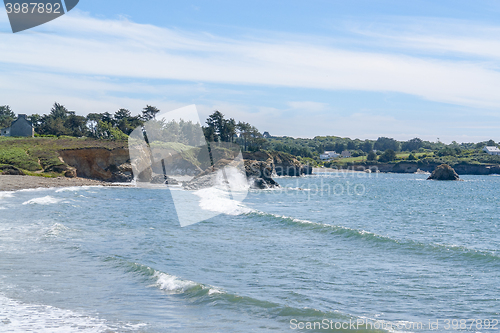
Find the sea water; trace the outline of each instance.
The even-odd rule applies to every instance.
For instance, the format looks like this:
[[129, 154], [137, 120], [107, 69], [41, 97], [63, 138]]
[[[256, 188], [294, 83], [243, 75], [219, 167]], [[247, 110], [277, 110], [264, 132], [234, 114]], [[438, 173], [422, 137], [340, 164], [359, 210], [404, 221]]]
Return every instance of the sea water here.
[[439, 332], [495, 332], [500, 328], [500, 254], [499, 220], [500, 176], [463, 176], [463, 182], [425, 181], [426, 175], [406, 174], [383, 174], [327, 173], [314, 176], [276, 178], [282, 189], [251, 191], [242, 204], [220, 201], [209, 191], [197, 193], [204, 208], [222, 213], [212, 219], [185, 227], [180, 227], [169, 190], [163, 188], [81, 187], [0, 192], [0, 332], [338, 332], [342, 331]]

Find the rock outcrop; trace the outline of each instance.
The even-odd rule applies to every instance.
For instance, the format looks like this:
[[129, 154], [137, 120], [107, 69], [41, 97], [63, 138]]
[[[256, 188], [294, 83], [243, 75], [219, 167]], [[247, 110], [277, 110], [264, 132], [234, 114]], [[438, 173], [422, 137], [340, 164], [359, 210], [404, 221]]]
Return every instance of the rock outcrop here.
[[151, 179], [150, 183], [155, 184], [177, 185], [179, 184], [179, 182], [173, 178], [167, 176], [161, 175], [153, 175]]
[[[54, 165], [49, 167], [44, 170], [44, 172], [48, 172], [63, 173], [66, 177], [70, 178], [74, 178], [78, 176], [77, 175], [76, 168], [70, 166], [66, 164], [60, 164], [58, 165]], [[63, 163], [63, 161], [60, 162]]]
[[245, 163], [245, 170], [252, 187], [262, 189], [277, 187], [280, 185], [272, 179], [272, 175], [283, 176], [299, 176], [303, 174], [312, 174], [312, 167], [301, 164], [297, 159], [292, 156], [292, 155], [280, 152], [272, 152], [259, 151], [251, 153], [244, 153], [243, 156]]
[[245, 160], [245, 172], [250, 185], [253, 188], [261, 189], [265, 189], [279, 187], [278, 183], [272, 179], [273, 170], [272, 163], [265, 161], [249, 160]]
[[5, 175], [25, 175], [23, 171], [14, 166], [8, 165], [4, 165], [0, 166], [0, 174]]
[[458, 175], [453, 168], [446, 164], [442, 164], [437, 167], [427, 179], [430, 180], [460, 180], [459, 176]]
[[273, 151], [273, 152], [258, 151], [251, 153], [243, 153], [243, 157], [245, 161], [259, 161], [266, 162], [272, 169], [272, 173], [278, 176], [299, 176], [303, 174], [312, 174], [312, 167], [301, 163], [292, 155], [286, 153]]
[[75, 169], [68, 168], [60, 165], [61, 171], [69, 174], [67, 176], [75, 175], [80, 177], [112, 182], [128, 182], [133, 179], [132, 170], [129, 159], [129, 151], [125, 148], [108, 149], [102, 148], [87, 148], [83, 149], [74, 149], [58, 151], [64, 163]]
[[[129, 150], [125, 148], [108, 149], [104, 148], [85, 148], [81, 149], [71, 149], [59, 151], [62, 164], [54, 167], [52, 171], [65, 173], [69, 177], [81, 177], [113, 182], [127, 182], [133, 180], [134, 176], [130, 162]], [[273, 175], [282, 176], [298, 176], [312, 173], [312, 168], [302, 164], [290, 154], [278, 152], [267, 152], [259, 151], [257, 152], [243, 154], [245, 172], [251, 186], [260, 189], [279, 187], [278, 183], [272, 178]], [[226, 149], [218, 152], [216, 165], [203, 170], [188, 159], [183, 158], [180, 154], [172, 154], [171, 161], [166, 157], [167, 174], [181, 174], [194, 176], [193, 181], [183, 183], [185, 188], [194, 189], [203, 187], [208, 184], [213, 183], [213, 173], [220, 168], [233, 163], [234, 152]], [[149, 158], [143, 162], [150, 167], [138, 169], [144, 170], [141, 174], [135, 175], [138, 181], [164, 183], [161, 164], [157, 163], [151, 167]], [[175, 184], [175, 179], [170, 179], [169, 184]]]

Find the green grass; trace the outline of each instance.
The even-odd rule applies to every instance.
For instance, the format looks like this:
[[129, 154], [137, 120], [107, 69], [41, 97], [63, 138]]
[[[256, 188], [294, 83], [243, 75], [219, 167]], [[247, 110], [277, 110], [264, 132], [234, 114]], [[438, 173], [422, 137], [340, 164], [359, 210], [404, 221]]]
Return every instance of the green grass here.
[[[92, 148], [98, 147], [108, 149], [127, 147], [127, 141], [116, 141], [98, 140], [83, 138], [62, 137], [58, 138], [37, 137], [33, 138], [22, 138], [0, 137], [0, 164], [6, 164], [11, 165], [23, 170], [26, 174], [35, 175], [42, 175], [34, 172], [43, 170], [53, 166], [64, 164], [59, 158], [59, 151], [67, 149]], [[56, 177], [62, 174], [53, 173], [45, 173], [41, 176]]]

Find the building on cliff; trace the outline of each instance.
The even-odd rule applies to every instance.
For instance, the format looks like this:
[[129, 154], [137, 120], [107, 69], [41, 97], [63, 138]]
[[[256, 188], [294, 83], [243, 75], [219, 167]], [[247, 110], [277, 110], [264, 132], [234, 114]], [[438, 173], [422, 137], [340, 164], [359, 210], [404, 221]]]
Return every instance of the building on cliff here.
[[17, 119], [12, 122], [10, 127], [1, 129], [0, 132], [0, 136], [21, 137], [34, 137], [34, 131], [33, 124], [27, 119], [27, 115], [23, 114], [19, 114]]
[[325, 151], [324, 153], [320, 155], [320, 159], [323, 160], [327, 160], [334, 159], [340, 156], [340, 154], [339, 154], [334, 151]]
[[490, 155], [500, 155], [500, 149], [498, 147], [494, 146], [487, 146], [482, 150], [484, 151]]
[[352, 157], [351, 153], [349, 152], [351, 151], [345, 150], [343, 152], [342, 150], [341, 157], [343, 158], [347, 158]]

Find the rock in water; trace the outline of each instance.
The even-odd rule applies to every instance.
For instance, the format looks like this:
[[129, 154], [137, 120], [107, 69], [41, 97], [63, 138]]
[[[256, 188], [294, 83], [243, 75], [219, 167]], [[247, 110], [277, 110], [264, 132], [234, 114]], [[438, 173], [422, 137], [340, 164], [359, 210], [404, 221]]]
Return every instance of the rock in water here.
[[427, 179], [428, 180], [461, 180], [458, 175], [452, 167], [446, 164], [442, 164], [437, 167]]

